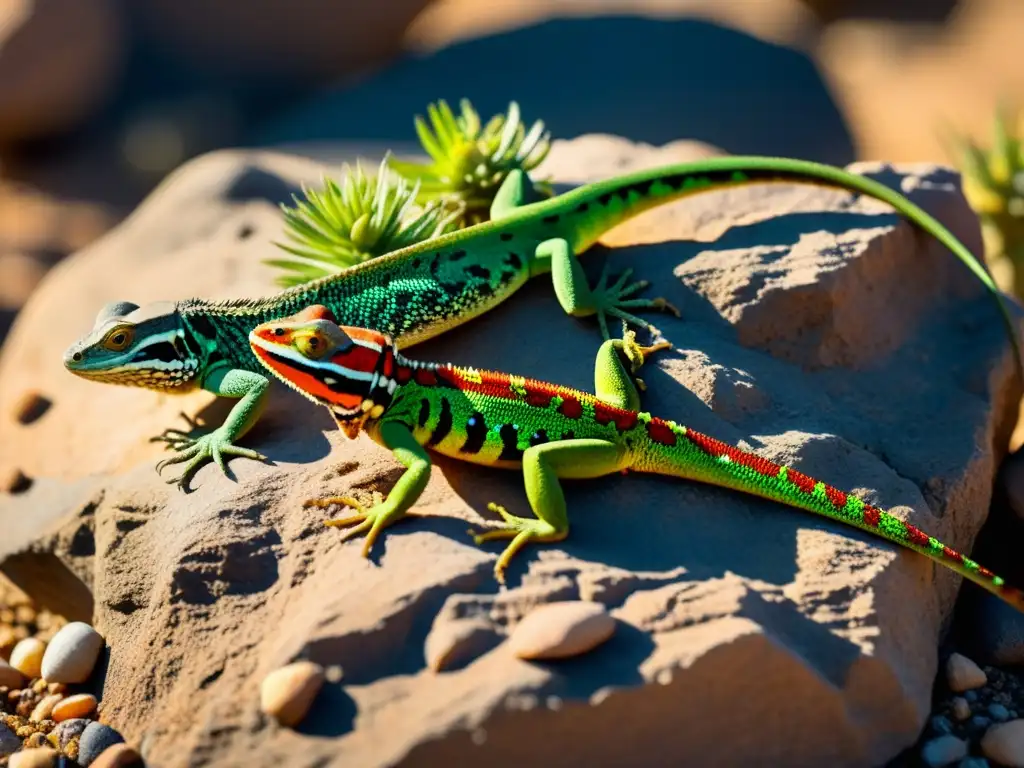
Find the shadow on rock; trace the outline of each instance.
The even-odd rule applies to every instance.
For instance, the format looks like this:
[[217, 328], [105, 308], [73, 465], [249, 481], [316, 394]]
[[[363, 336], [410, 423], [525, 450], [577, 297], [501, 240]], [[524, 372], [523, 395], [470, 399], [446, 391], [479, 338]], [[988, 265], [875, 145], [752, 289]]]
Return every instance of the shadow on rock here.
[[332, 737], [341, 736], [354, 730], [357, 707], [355, 702], [341, 683], [326, 682], [318, 693], [315, 701], [308, 714], [295, 730], [302, 735]]
[[850, 163], [855, 154], [850, 132], [816, 66], [803, 54], [706, 21], [689, 19], [673, 21], [611, 16], [598, 18], [558, 19], [484, 38], [457, 43], [425, 57], [410, 57], [357, 86], [321, 96], [288, 116], [254, 132], [253, 144], [349, 139], [408, 140], [414, 138], [411, 115], [423, 113], [428, 102], [444, 97], [452, 104], [467, 96], [483, 116], [505, 110], [510, 99], [520, 102], [526, 120], [543, 119], [555, 137], [566, 138], [588, 133], [610, 133], [658, 145], [682, 137], [709, 142], [731, 152], [797, 156], [837, 164]]

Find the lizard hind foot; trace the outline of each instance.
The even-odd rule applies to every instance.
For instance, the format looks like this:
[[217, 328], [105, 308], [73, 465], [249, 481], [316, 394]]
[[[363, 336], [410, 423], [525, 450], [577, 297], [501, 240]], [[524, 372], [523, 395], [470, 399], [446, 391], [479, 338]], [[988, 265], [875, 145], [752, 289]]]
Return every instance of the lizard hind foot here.
[[636, 340], [636, 331], [624, 327], [622, 340], [616, 344], [628, 363], [630, 375], [640, 391], [646, 391], [646, 384], [637, 374], [644, 364], [646, 356], [655, 352], [672, 348], [672, 344], [665, 340], [646, 346], [641, 346]]
[[503, 526], [477, 533], [473, 528], [468, 531], [477, 545], [494, 540], [512, 539], [499, 557], [494, 567], [495, 578], [501, 584], [505, 584], [505, 573], [512, 558], [529, 542], [550, 543], [564, 540], [568, 534], [568, 530], [559, 530], [547, 522], [538, 518], [525, 518], [512, 515], [503, 507], [492, 502], [488, 504], [488, 509], [500, 515], [504, 521]]

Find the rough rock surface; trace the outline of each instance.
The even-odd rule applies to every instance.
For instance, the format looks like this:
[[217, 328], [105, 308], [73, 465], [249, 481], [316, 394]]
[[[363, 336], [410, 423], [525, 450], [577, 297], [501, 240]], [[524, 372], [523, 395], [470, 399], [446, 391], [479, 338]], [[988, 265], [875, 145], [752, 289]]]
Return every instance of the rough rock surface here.
[[[95, 595], [95, 626], [108, 641], [103, 693], [105, 719], [162, 766], [245, 760], [249, 765], [522, 765], [705, 765], [709, 764], [878, 765], [914, 741], [928, 713], [940, 630], [960, 581], [926, 561], [855, 530], [736, 493], [660, 478], [612, 477], [569, 488], [574, 530], [565, 544], [531, 547], [512, 563], [509, 590], [499, 591], [490, 574], [498, 547], [476, 548], [465, 530], [485, 520], [487, 500], [525, 510], [520, 476], [439, 459], [415, 517], [391, 529], [369, 562], [300, 503], [312, 495], [387, 491], [398, 477], [397, 464], [367, 438], [346, 442], [322, 412], [278, 386], [263, 420], [246, 441], [272, 457], [274, 465], [235, 460], [232, 480], [207, 466], [186, 495], [164, 484], [151, 469], [162, 452], [147, 438], [197, 409], [219, 421], [227, 409], [203, 393], [173, 397], [88, 383], [63, 372], [60, 355], [106, 301], [254, 295], [271, 290], [273, 273], [260, 262], [281, 230], [275, 203], [321, 170], [309, 161], [268, 154], [225, 152], [198, 159], [177, 172], [123, 225], [53, 270], [16, 320], [0, 363], [0, 469], [14, 465], [36, 480], [27, 492], [0, 500], [0, 559], [29, 590], [56, 601], [54, 567], [79, 576]], [[781, 184], [707, 193], [651, 212], [611, 233], [584, 261], [595, 272], [607, 256], [617, 270], [630, 265], [683, 311], [683, 319], [656, 318], [676, 349], [652, 360], [645, 373], [648, 408], [862, 494], [960, 548], [969, 549], [986, 513], [995, 472], [1020, 399], [1004, 331], [989, 300], [948, 253], [882, 205], [841, 191]], [[589, 388], [598, 336], [593, 324], [564, 317], [545, 280], [536, 280], [504, 307], [411, 352], [417, 356], [504, 369]], [[560, 664], [518, 662], [502, 639], [536, 604], [569, 599], [602, 601], [619, 622], [615, 637], [592, 654]], [[259, 681], [272, 670], [301, 657], [344, 671], [324, 687], [297, 731], [272, 728], [259, 711]], [[659, 153], [608, 138], [556, 143], [549, 167], [575, 181], [681, 159], [679, 147]], [[980, 234], [950, 171], [859, 166], [911, 194], [978, 251]], [[423, 642], [433, 629], [462, 622], [491, 626], [493, 637], [439, 675], [426, 668]], [[53, 401], [44, 416], [26, 426], [10, 414], [29, 388]]]

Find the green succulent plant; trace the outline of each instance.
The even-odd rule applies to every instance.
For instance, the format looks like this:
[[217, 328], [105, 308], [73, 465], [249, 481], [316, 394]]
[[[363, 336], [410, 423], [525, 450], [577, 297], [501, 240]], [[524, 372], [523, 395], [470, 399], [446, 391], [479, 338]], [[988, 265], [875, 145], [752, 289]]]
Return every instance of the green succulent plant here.
[[[539, 119], [527, 130], [521, 119], [518, 103], [510, 102], [507, 114], [494, 115], [485, 125], [467, 98], [460, 102], [460, 114], [456, 115], [444, 100], [429, 104], [426, 111], [430, 122], [417, 114], [415, 124], [419, 139], [430, 160], [425, 162], [390, 160], [390, 167], [408, 180], [420, 183], [418, 198], [419, 202], [438, 201], [457, 214], [460, 227], [488, 220], [490, 206], [502, 182], [512, 169], [533, 170], [544, 160], [550, 149], [550, 134]], [[549, 197], [554, 192], [548, 182], [534, 180], [537, 197]]]
[[1020, 115], [1004, 106], [997, 110], [994, 122], [992, 144], [986, 149], [963, 136], [947, 131], [947, 143], [963, 178], [963, 190], [966, 198], [979, 217], [985, 242], [986, 257], [994, 278], [1001, 289], [1024, 299], [1024, 147], [1022, 143]]
[[410, 245], [441, 235], [458, 227], [459, 211], [448, 210], [438, 202], [417, 206], [419, 182], [412, 183], [389, 172], [388, 164], [390, 156], [386, 155], [375, 178], [365, 174], [360, 163], [353, 168], [343, 164], [341, 182], [325, 177], [320, 191], [302, 186], [303, 200], [293, 194], [294, 207], [281, 204], [288, 243], [274, 243], [290, 255], [264, 260], [268, 264], [285, 272], [277, 280], [278, 286], [289, 287], [339, 272], [348, 267]]

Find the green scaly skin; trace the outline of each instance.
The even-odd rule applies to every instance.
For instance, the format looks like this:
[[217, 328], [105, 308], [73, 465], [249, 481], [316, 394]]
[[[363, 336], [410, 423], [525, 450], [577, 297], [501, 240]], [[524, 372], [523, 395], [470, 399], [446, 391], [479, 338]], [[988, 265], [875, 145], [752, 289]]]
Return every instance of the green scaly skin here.
[[499, 528], [473, 536], [478, 544], [494, 539], [512, 539], [495, 564], [495, 577], [503, 584], [510, 559], [528, 542], [553, 542], [565, 539], [570, 528], [561, 480], [594, 478], [627, 471], [667, 475], [711, 484], [766, 498], [854, 526], [924, 555], [983, 587], [1023, 612], [1024, 595], [987, 569], [906, 522], [832, 486], [688, 428], [641, 411], [633, 377], [646, 355], [670, 344], [639, 347], [629, 331], [624, 340], [608, 340], [600, 347], [595, 368], [595, 395], [515, 375], [405, 359], [386, 336], [366, 329], [338, 326], [326, 307], [310, 307], [293, 317], [260, 325], [249, 335], [253, 351], [270, 372], [314, 402], [327, 406], [342, 430], [352, 439], [363, 429], [407, 468], [386, 499], [368, 508], [348, 497], [309, 501], [306, 505], [324, 507], [340, 502], [356, 509], [354, 515], [326, 522], [333, 526], [353, 526], [348, 535], [367, 533], [362, 553], [366, 556], [380, 533], [414, 505], [429, 479], [431, 462], [426, 448], [455, 459], [494, 467], [521, 468], [527, 499], [535, 517], [519, 517], [492, 503], [488, 506], [505, 521]]
[[225, 455], [264, 458], [254, 451], [234, 445], [258, 419], [267, 397], [267, 379], [247, 343], [248, 332], [261, 323], [286, 316], [314, 303], [327, 306], [342, 324], [386, 332], [403, 349], [471, 320], [511, 297], [529, 278], [550, 272], [556, 296], [566, 313], [576, 317], [596, 316], [604, 339], [608, 339], [607, 317], [656, 330], [632, 313], [645, 309], [675, 310], [662, 299], [634, 298], [647, 281], [629, 282], [630, 269], [611, 282], [605, 271], [595, 287], [590, 287], [575, 256], [587, 250], [602, 234], [637, 214], [698, 191], [761, 182], [797, 182], [844, 188], [884, 201], [953, 251], [993, 294], [1006, 321], [1019, 363], [1020, 355], [1012, 320], [991, 278], [975, 257], [940, 223], [902, 195], [877, 182], [830, 166], [785, 158], [735, 156], [714, 158], [642, 171], [578, 188], [555, 198], [531, 203], [532, 185], [524, 172], [512, 171], [500, 189], [491, 210], [492, 220], [398, 250], [332, 275], [262, 299], [212, 302], [195, 299], [142, 307], [124, 301], [103, 307], [92, 330], [68, 349], [63, 360], [71, 373], [102, 382], [139, 386], [166, 392], [183, 392], [198, 386], [217, 395], [240, 399], [223, 424], [211, 433], [197, 436], [170, 429], [161, 436], [177, 454], [156, 466], [187, 462], [180, 477], [171, 481], [182, 485], [202, 463], [213, 459], [223, 469]]

